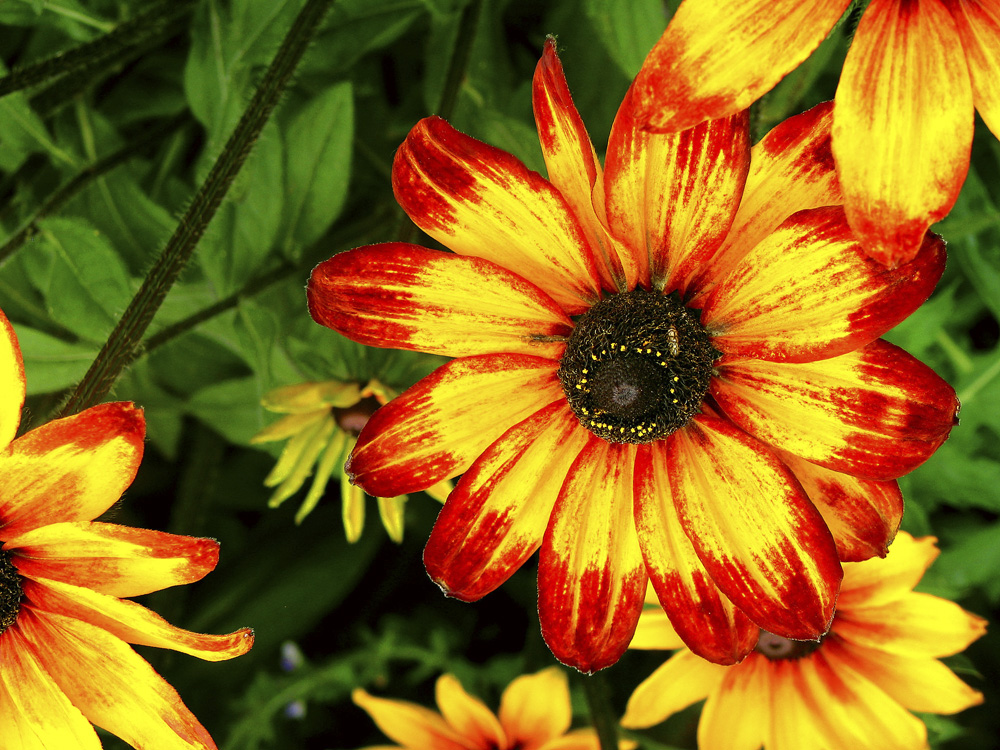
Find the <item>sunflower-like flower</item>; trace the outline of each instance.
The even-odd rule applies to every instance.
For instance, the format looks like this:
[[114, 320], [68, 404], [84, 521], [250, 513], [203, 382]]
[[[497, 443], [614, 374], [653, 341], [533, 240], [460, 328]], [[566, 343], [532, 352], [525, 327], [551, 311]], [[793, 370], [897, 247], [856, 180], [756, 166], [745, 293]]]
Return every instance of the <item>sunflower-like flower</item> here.
[[457, 356], [378, 411], [362, 431], [347, 467], [355, 482], [374, 495], [402, 494], [464, 472], [437, 519], [424, 553], [425, 568], [447, 594], [472, 602], [498, 587], [539, 548], [539, 613], [543, 636], [557, 658], [586, 672], [610, 665], [624, 652], [639, 617], [648, 576], [684, 642], [711, 661], [733, 664], [753, 648], [760, 627], [789, 638], [817, 639], [830, 624], [844, 560], [883, 554], [899, 523], [903, 502], [895, 480], [927, 459], [952, 429], [958, 404], [953, 390], [926, 366], [878, 337], [909, 315], [928, 297], [944, 267], [943, 242], [929, 233], [912, 263], [889, 270], [865, 255], [846, 222], [829, 151], [830, 105], [821, 105], [780, 125], [751, 150], [746, 112], [674, 134], [648, 134], [633, 117], [632, 88], [618, 111], [602, 167], [573, 103], [551, 39], [535, 72], [532, 100], [549, 179], [530, 171], [515, 157], [459, 133], [438, 117], [418, 122], [397, 153], [392, 171], [395, 195], [412, 220], [453, 253], [396, 242], [347, 251], [316, 266], [307, 289], [313, 319], [361, 343]]
[[[982, 694], [968, 686], [937, 658], [960, 652], [985, 632], [986, 622], [949, 601], [912, 590], [938, 554], [934, 537], [916, 539], [901, 531], [886, 558], [845, 564], [843, 584], [832, 627], [820, 643], [790, 641], [761, 630], [755, 649], [740, 665], [725, 667], [706, 662], [686, 649], [680, 650], [641, 683], [630, 698], [622, 724], [632, 728], [650, 727], [689, 705], [707, 698], [698, 727], [699, 750], [817, 750], [830, 747], [857, 750], [919, 750], [927, 747], [926, 726], [908, 710], [950, 715], [982, 702]], [[642, 617], [631, 648], [674, 649], [682, 645], [661, 611], [649, 608]]]
[[[296, 493], [315, 469], [315, 474], [308, 493], [296, 513], [295, 522], [300, 524], [322, 498], [331, 475], [336, 471], [341, 476], [342, 516], [347, 542], [356, 542], [364, 529], [365, 499], [363, 489], [350, 483], [340, 467], [356, 443], [357, 436], [375, 411], [393, 396], [392, 392], [374, 378], [362, 387], [359, 383], [333, 380], [298, 384], [276, 388], [266, 394], [261, 404], [268, 410], [286, 415], [250, 438], [252, 444], [283, 440], [289, 440], [272, 470], [265, 479], [265, 486], [277, 487], [267, 504], [274, 509]], [[380, 516], [388, 535], [397, 543], [402, 541], [406, 495], [376, 498]], [[446, 480], [427, 488], [427, 493], [442, 503], [453, 486]]]
[[107, 403], [39, 427], [15, 439], [25, 395], [23, 362], [14, 330], [0, 311], [0, 491], [0, 743], [3, 747], [99, 750], [101, 744], [91, 722], [137, 747], [173, 749], [216, 748], [215, 743], [172, 688], [128, 643], [168, 648], [214, 662], [245, 654], [253, 643], [252, 631], [245, 629], [226, 635], [204, 635], [175, 628], [154, 613], [133, 602], [121, 599], [199, 580], [214, 568], [218, 559], [218, 542], [92, 521], [114, 504], [133, 480], [141, 460], [145, 427], [142, 412], [129, 403]]
[[[991, 131], [1000, 137], [1000, 5], [993, 0], [871, 0], [854, 35], [836, 94], [832, 149], [843, 190], [846, 217], [867, 250], [881, 262], [895, 266], [918, 255], [928, 226], [944, 217], [954, 205], [968, 171], [976, 108]], [[851, 0], [684, 0], [637, 77], [637, 115], [644, 126], [672, 132], [739, 112], [772, 88], [819, 45], [849, 5]]]
[[[436, 682], [436, 699], [440, 713], [413, 703], [376, 697], [357, 688], [352, 695], [354, 702], [368, 713], [382, 731], [402, 748], [412, 750], [600, 750], [599, 740], [593, 729], [570, 730], [572, 715], [569, 689], [565, 673], [555, 666], [531, 675], [522, 675], [510, 683], [502, 694], [499, 713], [495, 714], [480, 700], [468, 694], [452, 674], [444, 674]], [[634, 748], [636, 743], [623, 740], [619, 742], [620, 750]], [[389, 750], [381, 745], [377, 750]]]

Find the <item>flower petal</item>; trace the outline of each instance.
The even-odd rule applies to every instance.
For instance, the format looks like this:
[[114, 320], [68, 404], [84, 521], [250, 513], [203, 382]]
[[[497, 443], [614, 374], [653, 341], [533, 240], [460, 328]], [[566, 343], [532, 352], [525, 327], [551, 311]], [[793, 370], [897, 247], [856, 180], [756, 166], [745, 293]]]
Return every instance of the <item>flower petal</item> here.
[[876, 606], [897, 600], [912, 591], [939, 553], [934, 536], [915, 539], [904, 531], [900, 531], [896, 536], [887, 556], [882, 560], [874, 559], [845, 566], [845, 573], [838, 604], [842, 611], [859, 606]]
[[587, 441], [587, 434], [562, 398], [513, 427], [486, 449], [465, 473], [441, 510], [424, 551], [424, 563], [430, 576], [446, 594], [467, 601], [475, 601], [501, 585], [538, 549], [561, 487], [573, 462]]
[[47, 524], [60, 521], [91, 520], [105, 511], [119, 499], [134, 477], [142, 457], [145, 425], [141, 410], [126, 401], [98, 405], [73, 416], [47, 423], [15, 439], [0, 457], [0, 527], [6, 539]]
[[995, 136], [1000, 137], [1000, 7], [988, 0], [964, 0], [960, 2], [952, 2], [947, 6], [953, 17], [965, 52], [970, 74], [975, 106], [982, 118]]
[[566, 673], [557, 667], [550, 667], [533, 674], [520, 676], [513, 680], [504, 691], [500, 703], [499, 717], [510, 745], [528, 750], [535, 750], [549, 740], [563, 735], [568, 731], [572, 718], [571, 700]]
[[456, 131], [444, 120], [431, 116], [415, 125], [395, 156], [392, 179], [396, 199], [418, 227], [458, 254], [484, 258], [533, 281], [572, 314], [579, 314], [597, 300], [601, 277], [584, 232], [564, 198], [554, 186], [511, 155]]
[[[763, 745], [769, 749], [773, 747], [769, 740], [769, 728], [776, 705], [784, 712], [787, 707], [772, 700], [773, 686], [777, 681], [766, 658], [753, 652], [742, 664], [724, 670], [719, 685], [708, 695], [698, 727], [698, 747], [707, 750], [757, 750]], [[808, 750], [804, 742], [791, 746], [798, 750]], [[778, 745], [774, 750], [784, 750], [784, 746]]]
[[226, 635], [206, 635], [174, 627], [157, 614], [134, 602], [54, 580], [25, 580], [24, 586], [25, 595], [34, 609], [83, 621], [104, 629], [127, 643], [170, 649], [208, 661], [228, 660], [247, 653], [253, 645], [253, 632], [248, 627]]
[[29, 607], [23, 607], [17, 623], [41, 664], [57, 684], [90, 721], [116, 735], [134, 747], [152, 747], [165, 750], [215, 749], [216, 745], [203, 727], [184, 705], [175, 690], [124, 642], [102, 629], [91, 624], [51, 613], [36, 613]]
[[[668, 616], [659, 603], [654, 590], [650, 586], [647, 590], [644, 606], [635, 632], [629, 645], [629, 649], [658, 650], [675, 650], [683, 647], [684, 643], [678, 635], [671, 624]], [[652, 590], [652, 604], [650, 600], [650, 594]]]
[[438, 678], [435, 688], [436, 701], [443, 717], [463, 738], [471, 747], [487, 749], [506, 746], [504, 733], [497, 718], [482, 701], [468, 694], [452, 674], [445, 674]]
[[374, 413], [363, 430], [346, 467], [354, 482], [374, 496], [389, 497], [418, 491], [466, 470], [485, 449], [509, 428], [544, 406], [566, 396], [556, 375], [558, 363], [551, 360], [523, 355], [492, 354], [454, 360], [444, 365]]
[[812, 505], [788, 468], [761, 444], [726, 421], [701, 415], [673, 435], [674, 445], [667, 458], [667, 471], [678, 514], [698, 556], [720, 589], [760, 627], [788, 638], [815, 639], [826, 631], [831, 620], [842, 574], [833, 539], [818, 511]]
[[929, 226], [945, 216], [956, 200], [968, 170], [974, 123], [970, 77], [964, 56], [957, 54], [962, 44], [953, 18], [938, 0], [911, 3], [894, 0], [873, 0], [865, 11], [844, 64], [837, 92], [832, 145], [844, 194], [848, 220], [864, 246], [878, 262], [894, 267], [916, 256]]
[[689, 281], [714, 254], [725, 239], [739, 205], [750, 162], [749, 119], [746, 111], [674, 134], [655, 134], [641, 130], [630, 108], [635, 89], [630, 89], [618, 112], [609, 139], [605, 178], [607, 220], [612, 233], [632, 251], [631, 264], [638, 268], [639, 283], [646, 287], [648, 277], [655, 289], [687, 291]]
[[832, 532], [841, 562], [858, 562], [874, 557], [884, 558], [899, 528], [903, 512], [903, 498], [897, 482], [868, 480], [829, 470], [803, 460], [789, 453], [779, 452], [779, 457], [792, 471]]
[[725, 667], [707, 662], [688, 650], [684, 649], [675, 654], [638, 685], [628, 701], [621, 725], [627, 728], [646, 728], [659, 723], [675, 713], [705, 698], [719, 686], [728, 671]]
[[626, 649], [641, 611], [647, 578], [635, 531], [632, 507], [632, 468], [634, 464], [634, 446], [608, 443], [592, 435], [572, 466], [560, 493], [543, 541], [539, 564], [539, 616], [543, 637], [557, 659], [588, 674], [617, 662]]
[[391, 739], [406, 748], [413, 750], [426, 750], [430, 748], [437, 750], [469, 750], [464, 738], [436, 712], [419, 705], [405, 701], [386, 699], [373, 696], [362, 689], [355, 689], [352, 693], [353, 702], [368, 713], [382, 732]]
[[452, 356], [463, 356], [499, 352], [513, 352], [560, 358], [573, 324], [558, 305], [544, 292], [517, 274], [482, 258], [459, 256], [404, 243], [387, 243], [360, 248], [333, 256], [313, 269], [307, 288], [309, 309], [314, 320], [360, 343], [373, 346], [421, 351]]
[[0, 310], [0, 450], [7, 447], [17, 433], [26, 391], [26, 383], [23, 364], [23, 359], [15, 332], [4, 314]]
[[912, 314], [931, 294], [945, 267], [945, 245], [937, 235], [929, 234], [915, 260], [892, 270], [871, 259], [857, 242], [840, 206], [804, 210], [792, 216], [747, 254], [734, 269], [706, 298], [700, 321], [711, 334], [714, 347], [728, 355], [788, 362], [805, 362], [833, 357], [857, 349], [875, 340]]
[[837, 178], [831, 149], [830, 134], [833, 118], [833, 102], [824, 102], [803, 113], [791, 117], [776, 126], [751, 149], [750, 167], [739, 208], [721, 248], [696, 274], [692, 282], [698, 296], [702, 287], [709, 289], [728, 275], [744, 256], [792, 214], [805, 209], [842, 204], [843, 200]]
[[904, 475], [925, 461], [948, 436], [957, 419], [958, 403], [952, 388], [928, 367], [890, 343], [878, 339], [862, 349], [827, 360], [797, 364], [747, 360], [721, 363], [709, 389], [727, 416], [740, 427], [766, 443], [836, 471], [870, 479], [887, 480]]
[[17, 626], [9, 628], [0, 635], [0, 688], [0, 724], [3, 734], [3, 746], [5, 750], [46, 750], [50, 748], [73, 748], [77, 750], [101, 750], [101, 744], [91, 724], [58, 687], [35, 658]]
[[356, 382], [342, 382], [330, 380], [326, 381], [298, 383], [273, 389], [266, 394], [262, 400], [262, 406], [271, 411], [290, 414], [298, 414], [322, 410], [326, 407], [338, 407], [342, 408], [352, 406], [362, 399], [360, 387]]
[[6, 540], [4, 548], [15, 553], [15, 563], [20, 573], [28, 578], [50, 578], [118, 597], [138, 596], [173, 586], [190, 583], [201, 579], [217, 565], [219, 544], [214, 540], [175, 535], [156, 531], [95, 522], [65, 522], [47, 525]]
[[685, 0], [678, 9], [664, 33], [647, 57], [637, 77], [635, 105], [642, 127], [660, 131], [681, 131], [705, 121], [731, 115], [747, 108], [808, 57], [820, 44], [849, 4], [849, 0], [740, 0], [721, 4], [715, 0]]
[[684, 524], [677, 512], [670, 488], [670, 478], [665, 459], [672, 447], [666, 442], [638, 448], [634, 482], [635, 522], [641, 548], [651, 582], [677, 634], [692, 651], [701, 657], [717, 664], [735, 664], [742, 660], [758, 641], [759, 629], [723, 595], [703, 565], [685, 531]]

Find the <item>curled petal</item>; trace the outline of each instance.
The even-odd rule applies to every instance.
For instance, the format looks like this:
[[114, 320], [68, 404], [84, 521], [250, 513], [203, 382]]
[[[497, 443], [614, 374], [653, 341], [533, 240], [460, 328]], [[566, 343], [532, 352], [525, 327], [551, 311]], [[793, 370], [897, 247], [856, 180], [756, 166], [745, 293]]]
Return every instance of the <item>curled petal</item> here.
[[572, 715], [569, 687], [565, 672], [557, 667], [550, 667], [534, 674], [520, 676], [509, 684], [502, 695], [499, 713], [500, 721], [511, 746], [524, 748], [539, 748], [547, 741], [564, 735], [570, 727]]
[[571, 314], [579, 314], [596, 301], [601, 282], [598, 267], [584, 232], [564, 198], [554, 186], [511, 155], [460, 133], [439, 117], [428, 117], [416, 124], [398, 151], [393, 166], [393, 187], [398, 202], [420, 228], [458, 254], [483, 258], [532, 280]]
[[4, 314], [0, 310], [0, 450], [6, 448], [16, 435], [19, 424], [26, 391], [26, 383], [23, 364], [23, 359], [15, 332]]
[[363, 430], [346, 467], [353, 481], [374, 496], [389, 497], [418, 491], [466, 470], [484, 450], [510, 427], [544, 406], [566, 396], [556, 376], [557, 362], [532, 356], [495, 354], [458, 359], [444, 365], [374, 413]]
[[413, 350], [452, 356], [463, 356], [499, 352], [514, 352], [559, 358], [573, 325], [559, 306], [545, 292], [512, 271], [477, 257], [465, 257], [404, 243], [388, 243], [368, 246], [334, 256], [314, 268], [306, 291], [311, 315], [318, 322], [358, 342], [372, 346]]
[[709, 389], [729, 419], [764, 442], [830, 469], [864, 478], [886, 480], [904, 475], [928, 459], [949, 434], [957, 418], [958, 402], [952, 388], [929, 368], [896, 346], [878, 339], [862, 349], [822, 361], [796, 364], [749, 360], [722, 363]]
[[475, 747], [502, 747], [506, 745], [504, 733], [497, 718], [482, 701], [468, 694], [452, 674], [444, 674], [437, 680], [435, 688], [436, 701], [443, 717], [464, 739]]
[[391, 739], [406, 748], [416, 750], [431, 748], [435, 750], [468, 750], [468, 745], [464, 742], [464, 738], [436, 712], [413, 703], [376, 697], [361, 689], [355, 689], [352, 693], [353, 702], [368, 713], [382, 732]]
[[1000, 138], [1000, 7], [990, 0], [962, 0], [958, 2], [949, 2], [947, 6], [956, 23], [958, 34], [961, 39], [969, 69], [975, 105], [985, 123], [996, 136]]
[[705, 661], [686, 649], [673, 655], [638, 686], [629, 699], [621, 724], [627, 728], [645, 728], [660, 723], [673, 714], [705, 698], [719, 686], [727, 672], [727, 668]]

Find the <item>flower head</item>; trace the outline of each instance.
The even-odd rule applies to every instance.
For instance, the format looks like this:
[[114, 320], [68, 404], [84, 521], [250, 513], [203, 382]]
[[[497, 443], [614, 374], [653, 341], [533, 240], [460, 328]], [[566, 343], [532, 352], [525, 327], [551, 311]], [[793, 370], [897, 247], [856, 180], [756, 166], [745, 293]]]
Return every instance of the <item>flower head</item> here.
[[[569, 689], [565, 673], [554, 666], [537, 673], [518, 677], [504, 690], [498, 714], [494, 714], [478, 699], [468, 694], [452, 674], [444, 674], [437, 680], [435, 694], [440, 713], [412, 703], [376, 697], [361, 689], [356, 689], [352, 696], [355, 703], [367, 712], [386, 735], [406, 750], [599, 750], [598, 737], [592, 728], [569, 731], [572, 717]], [[619, 743], [621, 750], [635, 747], [635, 743], [623, 741]]]
[[[879, 261], [894, 266], [912, 259], [920, 252], [928, 226], [946, 216], [956, 200], [968, 170], [974, 123], [974, 105], [995, 136], [1000, 134], [1000, 6], [992, 0], [872, 0], [855, 32], [837, 90], [831, 145], [843, 191], [847, 219], [868, 251]], [[849, 0], [684, 0], [637, 77], [637, 116], [646, 127], [669, 132], [744, 110], [805, 59], [820, 44], [849, 5]]]
[[[697, 732], [700, 750], [727, 750], [764, 747], [768, 750], [809, 750], [822, 747], [855, 748], [859, 750], [916, 750], [927, 747], [926, 728], [908, 710], [950, 715], [982, 702], [983, 695], [969, 687], [937, 659], [960, 652], [985, 632], [986, 622], [949, 601], [912, 590], [938, 554], [934, 538], [915, 539], [901, 531], [886, 558], [846, 564], [840, 599], [831, 629], [820, 643], [794, 642], [761, 631], [754, 651], [739, 665], [727, 667], [711, 664], [682, 648], [638, 686], [629, 701], [622, 725], [635, 728], [653, 726], [682, 708], [707, 698]], [[677, 648], [682, 645], [662, 613], [650, 608], [641, 619], [632, 648]]]
[[[277, 507], [299, 490], [315, 467], [313, 482], [295, 517], [296, 523], [301, 523], [322, 498], [331, 475], [336, 472], [341, 476], [342, 516], [347, 540], [352, 543], [359, 539], [364, 528], [365, 500], [363, 489], [349, 482], [346, 474], [339, 469], [354, 446], [358, 435], [374, 412], [395, 394], [375, 379], [362, 386], [357, 383], [331, 380], [319, 382], [309, 382], [277, 388], [267, 393], [261, 403], [269, 410], [287, 415], [262, 430], [251, 439], [251, 443], [289, 440], [277, 463], [265, 479], [265, 485], [276, 488], [269, 501], [269, 507]], [[378, 509], [384, 526], [392, 541], [402, 542], [403, 516], [407, 496], [377, 497]], [[428, 494], [443, 502], [452, 486], [447, 480], [427, 488]]]
[[254, 639], [249, 628], [222, 636], [204, 635], [175, 628], [147, 608], [123, 599], [199, 580], [215, 567], [218, 559], [218, 542], [92, 521], [115, 503], [134, 478], [142, 456], [145, 427], [142, 412], [129, 403], [107, 403], [41, 426], [15, 439], [25, 395], [24, 369], [18, 342], [7, 318], [0, 313], [0, 520], [0, 725], [4, 741], [20, 737], [24, 747], [101, 748], [91, 721], [136, 747], [177, 748], [215, 748], [215, 743], [172, 688], [128, 644], [168, 648], [214, 662], [247, 653]]
[[930, 233], [913, 262], [891, 270], [867, 257], [845, 221], [829, 149], [830, 106], [822, 105], [780, 125], [751, 150], [746, 112], [673, 134], [648, 134], [633, 117], [633, 88], [618, 111], [603, 166], [596, 158], [550, 39], [536, 70], [532, 101], [549, 179], [530, 171], [514, 157], [463, 135], [436, 117], [418, 122], [397, 153], [392, 173], [396, 197], [413, 220], [452, 254], [397, 242], [366, 247], [335, 256], [315, 268], [307, 290], [313, 318], [361, 343], [457, 356], [378, 411], [366, 425], [347, 465], [356, 482], [373, 494], [391, 496], [464, 473], [439, 516], [423, 555], [428, 572], [447, 594], [472, 602], [496, 588], [540, 548], [538, 588], [542, 633], [557, 658], [588, 672], [612, 664], [626, 648], [639, 616], [648, 577], [682, 638], [698, 653], [721, 664], [738, 661], [754, 646], [759, 627], [789, 638], [818, 638], [828, 628], [841, 576], [840, 562], [883, 554], [898, 526], [903, 503], [894, 479], [925, 461], [948, 435], [958, 410], [954, 391], [929, 369], [879, 336], [909, 315], [929, 295], [944, 267], [943, 243]]

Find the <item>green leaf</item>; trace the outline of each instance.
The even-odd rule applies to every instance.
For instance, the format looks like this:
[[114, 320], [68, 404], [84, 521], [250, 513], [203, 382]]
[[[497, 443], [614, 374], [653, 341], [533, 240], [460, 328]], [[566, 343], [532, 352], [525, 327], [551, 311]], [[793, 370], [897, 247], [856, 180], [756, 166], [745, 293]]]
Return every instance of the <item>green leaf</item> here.
[[584, 6], [586, 14], [596, 29], [608, 53], [621, 70], [631, 79], [637, 74], [647, 54], [662, 34], [666, 24], [662, 0], [585, 0]]
[[96, 345], [73, 343], [56, 338], [44, 332], [19, 323], [15, 328], [23, 355], [28, 395], [58, 391], [74, 385], [81, 379], [93, 361], [99, 349]]
[[264, 410], [260, 403], [265, 391], [261, 387], [259, 377], [248, 377], [243, 379], [225, 381], [199, 390], [188, 402], [187, 407], [189, 412], [233, 443], [240, 445], [248, 445], [251, 437], [262, 429], [268, 419]]
[[0, 168], [12, 169], [19, 165], [27, 155], [34, 153], [44, 153], [49, 155], [55, 163], [76, 168], [79, 164], [77, 158], [57, 145], [50, 134], [44, 122], [31, 108], [23, 92], [15, 92], [0, 99]]

